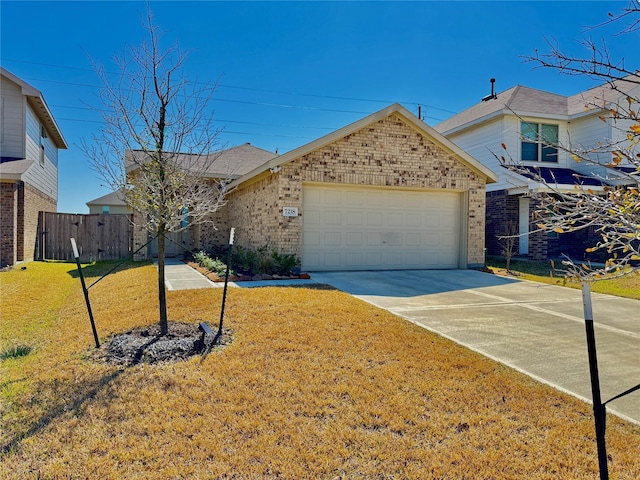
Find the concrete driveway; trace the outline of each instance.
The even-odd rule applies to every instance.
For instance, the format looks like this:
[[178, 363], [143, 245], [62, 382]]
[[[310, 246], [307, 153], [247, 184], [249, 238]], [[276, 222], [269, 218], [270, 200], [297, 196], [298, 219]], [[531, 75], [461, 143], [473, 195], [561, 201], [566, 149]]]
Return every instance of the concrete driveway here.
[[[436, 271], [314, 272], [311, 278], [317, 282], [329, 284], [358, 298], [382, 308], [559, 389], [590, 402], [591, 390], [581, 291], [562, 287], [517, 280], [471, 270], [444, 270]], [[592, 294], [593, 313], [598, 355], [602, 400], [606, 401], [640, 384], [640, 301], [599, 294]], [[607, 411], [640, 425], [640, 389], [607, 405]]]

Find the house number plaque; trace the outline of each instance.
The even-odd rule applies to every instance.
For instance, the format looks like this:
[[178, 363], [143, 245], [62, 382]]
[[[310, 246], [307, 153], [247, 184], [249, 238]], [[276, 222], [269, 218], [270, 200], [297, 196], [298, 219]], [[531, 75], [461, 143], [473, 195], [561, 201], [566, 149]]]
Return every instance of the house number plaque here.
[[283, 207], [283, 216], [288, 217], [297, 217], [298, 215], [298, 207]]

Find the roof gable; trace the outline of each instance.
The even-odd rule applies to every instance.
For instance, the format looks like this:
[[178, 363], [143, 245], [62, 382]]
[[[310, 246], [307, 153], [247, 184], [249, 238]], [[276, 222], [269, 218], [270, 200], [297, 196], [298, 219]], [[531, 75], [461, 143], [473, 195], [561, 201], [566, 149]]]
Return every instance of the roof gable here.
[[393, 104], [385, 108], [320, 138], [280, 156], [274, 158], [254, 169], [233, 182], [231, 186], [236, 186], [253, 178], [268, 170], [273, 169], [332, 143], [384, 118], [395, 114], [400, 116], [411, 127], [447, 151], [453, 154], [456, 158], [487, 179], [487, 184], [497, 181], [497, 175], [492, 171], [469, 155], [439, 133], [418, 118], [399, 104]]
[[122, 206], [126, 205], [126, 202], [124, 200], [124, 196], [120, 190], [118, 190], [97, 198], [86, 203], [87, 206], [96, 205]]

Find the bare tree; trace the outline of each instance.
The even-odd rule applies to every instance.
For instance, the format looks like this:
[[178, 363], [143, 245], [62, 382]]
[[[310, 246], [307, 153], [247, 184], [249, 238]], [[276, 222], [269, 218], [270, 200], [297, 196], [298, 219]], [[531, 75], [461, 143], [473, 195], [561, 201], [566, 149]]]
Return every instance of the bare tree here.
[[209, 171], [217, 156], [213, 153], [219, 133], [212, 125], [211, 99], [216, 86], [188, 81], [182, 70], [188, 54], [176, 43], [166, 48], [161, 47], [163, 32], [154, 24], [152, 12], [148, 9], [142, 23], [149, 39], [139, 46], [130, 48], [114, 58], [119, 73], [114, 78], [102, 65], [93, 64], [103, 84], [100, 94], [103, 126], [90, 143], [83, 141], [83, 148], [95, 168], [112, 189], [121, 192], [125, 201], [134, 211], [134, 223], [157, 237], [158, 255], [159, 323], [162, 335], [168, 333], [168, 320], [164, 281], [165, 267], [165, 237], [168, 232], [175, 232], [186, 228], [187, 218], [190, 225], [212, 222], [212, 214], [224, 203], [225, 183], [211, 181]]
[[513, 273], [510, 269], [512, 259], [515, 254], [516, 245], [519, 239], [518, 228], [515, 222], [512, 221], [507, 223], [505, 230], [502, 235], [498, 237], [498, 239], [501, 249], [501, 253], [505, 259], [507, 275]]

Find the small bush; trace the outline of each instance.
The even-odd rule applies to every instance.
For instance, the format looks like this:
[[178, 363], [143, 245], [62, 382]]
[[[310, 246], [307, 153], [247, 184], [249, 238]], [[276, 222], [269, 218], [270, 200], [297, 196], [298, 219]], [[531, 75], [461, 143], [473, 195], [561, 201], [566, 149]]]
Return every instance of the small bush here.
[[[227, 266], [224, 262], [217, 258], [211, 258], [206, 252], [201, 251], [194, 254], [194, 258], [196, 262], [204, 268], [210, 271], [215, 273], [219, 276], [225, 276], [227, 268]], [[228, 271], [230, 275], [234, 275], [235, 273], [232, 268]]]
[[[250, 275], [259, 274], [268, 274], [289, 275], [296, 266], [300, 265], [300, 260], [295, 254], [281, 254], [274, 250], [270, 250], [267, 245], [256, 249], [252, 249], [238, 246], [232, 249], [230, 266], [231, 266], [230, 274], [234, 274], [238, 272]], [[202, 251], [194, 254], [194, 259], [203, 267], [224, 277], [226, 268], [226, 264], [216, 257], [214, 253], [209, 253]]]
[[274, 250], [272, 253], [272, 258], [274, 261], [274, 268], [278, 274], [282, 275], [286, 275], [290, 274], [293, 269], [300, 264], [300, 262], [297, 256], [293, 254], [280, 254]]
[[12, 358], [18, 358], [23, 357], [27, 355], [32, 351], [32, 347], [25, 345], [16, 345], [5, 350], [0, 353], [0, 360], [6, 360]]

